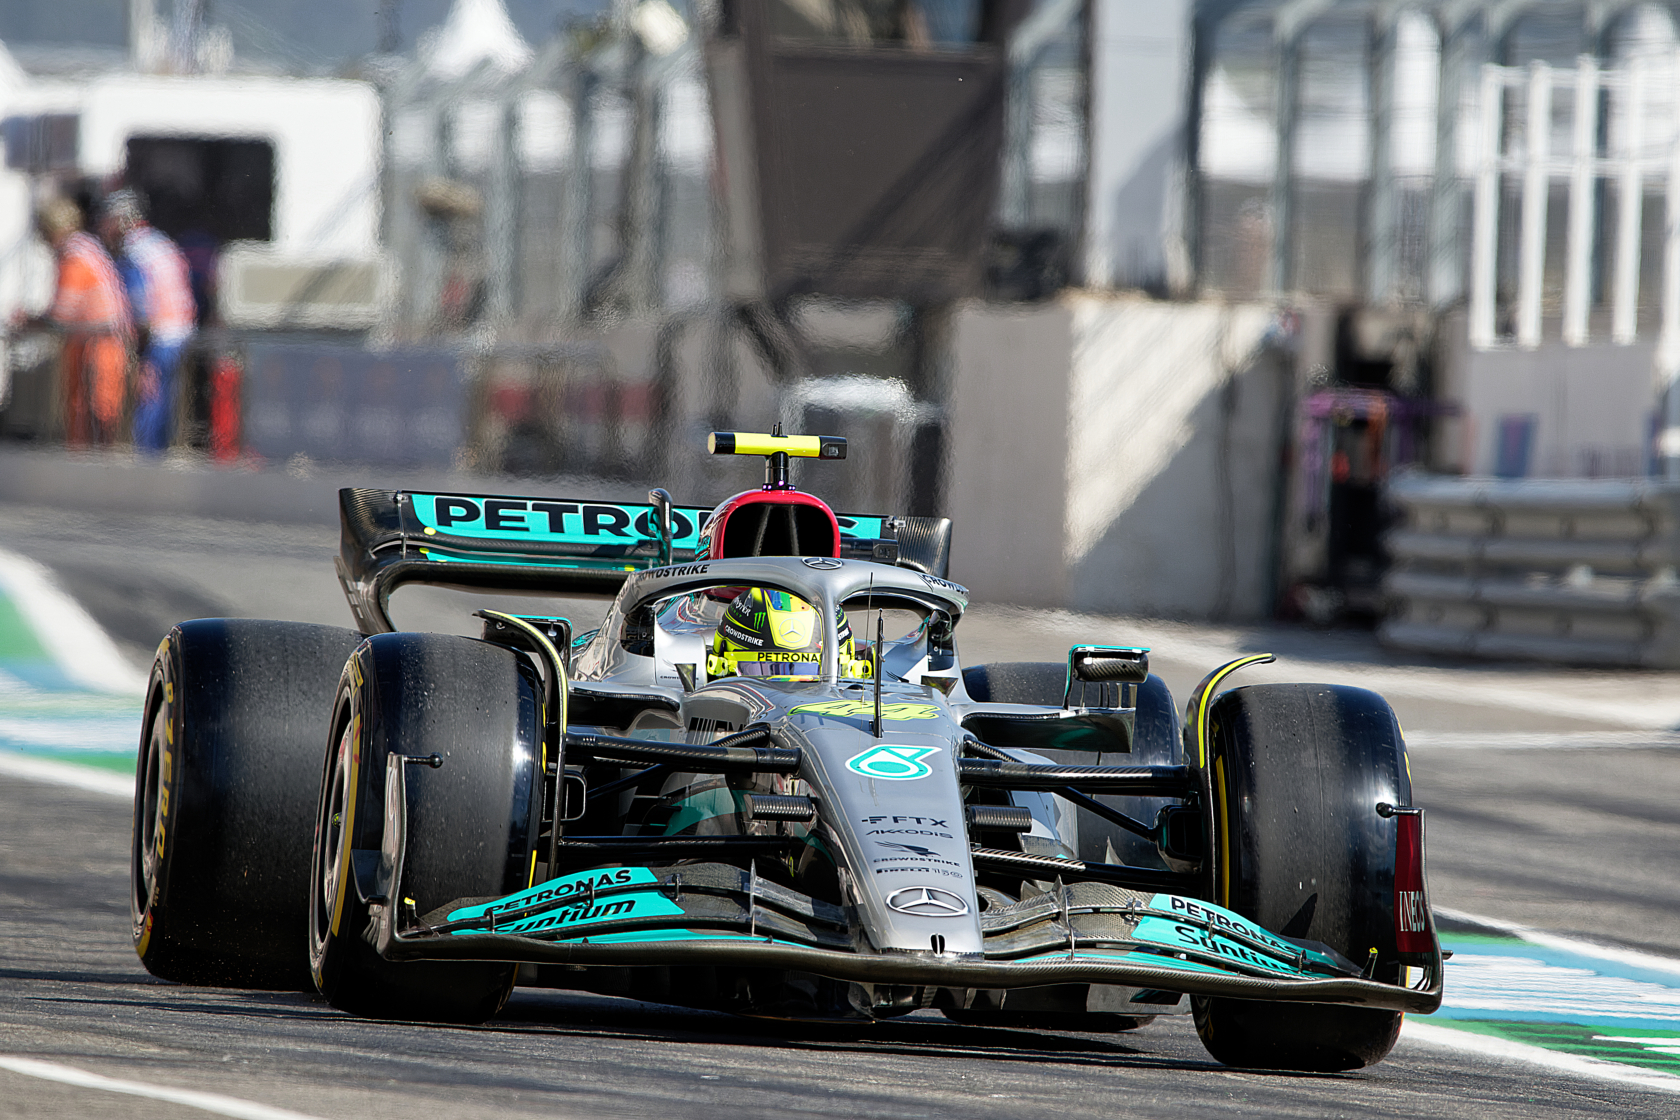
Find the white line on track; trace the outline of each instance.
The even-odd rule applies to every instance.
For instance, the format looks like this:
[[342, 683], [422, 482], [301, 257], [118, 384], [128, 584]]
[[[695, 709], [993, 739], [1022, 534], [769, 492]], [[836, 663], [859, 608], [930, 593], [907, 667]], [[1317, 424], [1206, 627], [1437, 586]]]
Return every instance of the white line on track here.
[[1567, 749], [1606, 748], [1641, 749], [1680, 749], [1680, 734], [1632, 729], [1616, 731], [1584, 731], [1562, 732], [1527, 731], [1503, 732], [1407, 731], [1405, 741], [1408, 749]]
[[[1326, 656], [1309, 658], [1282, 652], [1278, 664], [1247, 669], [1245, 679], [1253, 683], [1310, 679], [1330, 679], [1376, 690], [1388, 696], [1498, 708], [1592, 720], [1638, 730], [1665, 730], [1680, 724], [1680, 691], [1671, 678], [1652, 673], [1572, 674], [1572, 679], [1610, 680], [1612, 688], [1578, 684], [1557, 688], [1558, 674], [1513, 668], [1470, 671], [1455, 666], [1394, 664], [1361, 660], [1368, 652], [1356, 643], [1342, 644], [1341, 661], [1335, 658], [1336, 643], [1324, 647]], [[1058, 635], [1075, 630], [1091, 640], [1154, 646], [1157, 661], [1209, 669], [1231, 658], [1262, 649], [1275, 637], [1289, 644], [1289, 633], [1272, 634], [1265, 628], [1249, 630], [1083, 614], [1071, 611], [982, 606], [971, 610], [970, 616]]]
[[83, 1088], [142, 1097], [181, 1105], [241, 1120], [320, 1120], [309, 1115], [214, 1093], [173, 1088], [134, 1081], [106, 1077], [56, 1063], [21, 1057], [0, 1056], [0, 1068], [19, 1074]]
[[1562, 936], [1527, 926], [1435, 905], [1432, 910], [1438, 918], [1469, 923], [1490, 928], [1541, 947], [1559, 950], [1648, 970], [1680, 974], [1680, 960], [1673, 959], [1635, 950], [1595, 943]]
[[0, 750], [0, 774], [72, 787], [99, 794], [130, 800], [134, 797], [134, 778], [84, 765], [32, 757], [18, 753]]
[[1680, 1093], [1680, 1076], [1610, 1061], [1579, 1056], [1450, 1027], [1438, 1026], [1407, 1016], [1402, 1027], [1402, 1039], [1453, 1050], [1542, 1066], [1559, 1072], [1632, 1085], [1656, 1091]]
[[79, 685], [99, 691], [118, 693], [144, 693], [147, 677], [128, 663], [108, 635], [77, 601], [60, 588], [47, 568], [25, 557], [0, 548], [0, 594], [9, 599], [47, 651], [69, 677]]

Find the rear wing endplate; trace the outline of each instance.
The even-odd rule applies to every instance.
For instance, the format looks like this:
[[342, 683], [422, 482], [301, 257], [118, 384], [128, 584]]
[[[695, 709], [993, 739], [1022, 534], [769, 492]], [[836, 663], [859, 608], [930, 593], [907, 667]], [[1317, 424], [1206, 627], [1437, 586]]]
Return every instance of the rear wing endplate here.
[[[663, 559], [656, 508], [653, 504], [533, 497], [348, 488], [340, 489], [341, 550], [336, 562], [339, 578], [362, 634], [396, 631], [388, 612], [389, 594], [404, 583], [420, 583], [454, 588], [611, 597], [632, 572], [695, 560], [709, 508], [671, 506], [669, 559]], [[942, 578], [946, 577], [952, 522], [943, 518], [895, 518], [839, 515], [842, 557], [898, 564]]]

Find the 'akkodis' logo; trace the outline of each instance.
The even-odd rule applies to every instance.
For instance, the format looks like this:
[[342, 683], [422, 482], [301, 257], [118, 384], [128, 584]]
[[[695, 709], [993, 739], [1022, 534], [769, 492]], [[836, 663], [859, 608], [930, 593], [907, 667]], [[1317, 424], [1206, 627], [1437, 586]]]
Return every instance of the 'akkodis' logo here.
[[847, 769], [870, 778], [889, 780], [910, 780], [923, 778], [932, 773], [931, 768], [921, 760], [940, 749], [936, 747], [889, 745], [882, 744], [866, 750], [847, 761]]

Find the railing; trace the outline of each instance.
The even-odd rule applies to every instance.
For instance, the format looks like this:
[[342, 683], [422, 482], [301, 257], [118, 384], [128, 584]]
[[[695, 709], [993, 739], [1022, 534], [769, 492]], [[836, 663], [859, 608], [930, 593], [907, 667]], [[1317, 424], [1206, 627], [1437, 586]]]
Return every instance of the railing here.
[[1383, 584], [1391, 612], [1378, 634], [1389, 646], [1435, 653], [1587, 664], [1680, 668], [1680, 484], [1640, 480], [1525, 480], [1453, 479], [1415, 475], [1396, 479], [1388, 493], [1404, 511], [1404, 522], [1385, 538], [1393, 565]]
[[[1563, 184], [1567, 221], [1563, 259], [1562, 340], [1571, 347], [1587, 344], [1594, 283], [1594, 252], [1603, 245], [1614, 262], [1603, 279], [1610, 303], [1610, 338], [1619, 345], [1636, 341], [1641, 303], [1660, 308], [1661, 353], [1668, 369], [1680, 362], [1680, 303], [1670, 294], [1680, 290], [1680, 225], [1668, 223], [1657, 268], [1641, 263], [1651, 185], [1663, 185], [1671, 212], [1680, 198], [1680, 153], [1669, 104], [1679, 57], [1633, 57], [1620, 67], [1604, 69], [1593, 55], [1582, 55], [1571, 70], [1536, 62], [1522, 68], [1487, 64], [1482, 68], [1473, 210], [1468, 326], [1470, 344], [1482, 350], [1499, 344], [1500, 289], [1513, 289], [1511, 342], [1528, 349], [1541, 344], [1547, 261], [1548, 209], [1557, 205], [1553, 190]], [[1500, 244], [1501, 208], [1516, 205], [1515, 275], [1501, 277]], [[1554, 122], [1563, 119], [1561, 92], [1567, 92], [1568, 140]], [[1640, 291], [1642, 284], [1661, 283], [1661, 300]], [[1613, 212], [1605, 213], [1606, 190], [1616, 200]], [[1515, 199], [1507, 194], [1502, 181], [1518, 188]]]

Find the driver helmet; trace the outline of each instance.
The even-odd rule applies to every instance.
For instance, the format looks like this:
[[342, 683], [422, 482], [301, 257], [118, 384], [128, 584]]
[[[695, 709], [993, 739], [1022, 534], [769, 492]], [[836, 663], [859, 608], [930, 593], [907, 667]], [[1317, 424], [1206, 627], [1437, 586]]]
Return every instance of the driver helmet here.
[[[713, 649], [707, 665], [708, 677], [738, 676], [812, 681], [820, 676], [823, 641], [820, 613], [809, 603], [792, 593], [769, 588], [754, 587], [745, 589], [732, 600], [714, 636]], [[850, 677], [870, 675], [868, 658], [856, 658], [850, 626], [844, 611], [837, 609], [836, 627], [839, 643], [841, 674]]]

